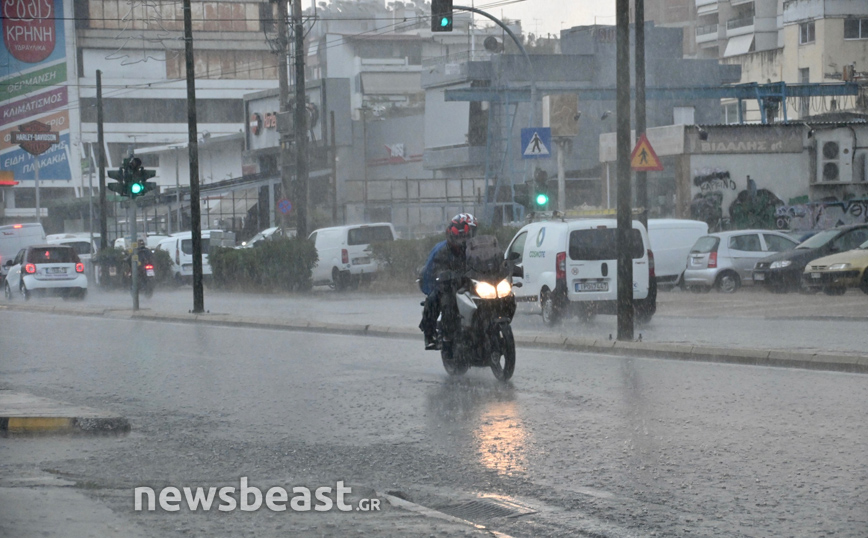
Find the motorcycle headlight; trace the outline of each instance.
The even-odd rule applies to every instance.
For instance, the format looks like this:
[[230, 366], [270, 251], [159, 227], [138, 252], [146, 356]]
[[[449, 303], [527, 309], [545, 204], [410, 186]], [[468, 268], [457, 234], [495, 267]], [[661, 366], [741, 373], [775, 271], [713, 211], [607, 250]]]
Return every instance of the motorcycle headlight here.
[[498, 297], [502, 297], [501, 298], [509, 296], [512, 292], [512, 287], [508, 280], [505, 279], [497, 284], [496, 289]]
[[793, 261], [787, 260], [781, 260], [779, 261], [771, 262], [770, 269], [780, 269], [785, 268], [791, 265]]
[[476, 294], [483, 299], [497, 299], [497, 292], [496, 288], [492, 285], [486, 282], [475, 282], [475, 288]]
[[833, 264], [829, 266], [829, 270], [836, 271], [849, 269], [852, 265], [849, 263], [836, 263], [838, 264]]

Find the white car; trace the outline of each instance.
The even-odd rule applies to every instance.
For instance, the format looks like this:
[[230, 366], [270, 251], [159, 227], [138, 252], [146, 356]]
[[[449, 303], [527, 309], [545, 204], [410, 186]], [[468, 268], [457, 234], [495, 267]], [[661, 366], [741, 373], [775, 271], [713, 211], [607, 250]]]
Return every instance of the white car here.
[[19, 297], [29, 300], [33, 295], [52, 295], [67, 298], [85, 299], [87, 292], [87, 278], [85, 274], [85, 266], [72, 247], [54, 244], [43, 244], [30, 246], [20, 250], [14, 259], [7, 262], [8, 273], [5, 280], [4, 291], [7, 301]]

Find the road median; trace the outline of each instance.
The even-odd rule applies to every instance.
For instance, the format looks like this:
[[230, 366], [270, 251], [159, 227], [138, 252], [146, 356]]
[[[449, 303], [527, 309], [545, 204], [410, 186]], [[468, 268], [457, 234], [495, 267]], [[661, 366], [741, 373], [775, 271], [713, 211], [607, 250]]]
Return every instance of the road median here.
[[[861, 354], [849, 354], [833, 351], [827, 353], [777, 349], [726, 348], [680, 342], [622, 341], [611, 339], [578, 338], [560, 334], [517, 332], [515, 338], [519, 347], [659, 358], [731, 363], [746, 365], [786, 367], [862, 373], [868, 373], [868, 356]], [[323, 321], [232, 315], [216, 313], [171, 313], [142, 310], [138, 311], [61, 305], [53, 306], [0, 304], [0, 310], [38, 312], [58, 315], [99, 316], [121, 319], [133, 319], [190, 323], [203, 323], [211, 325], [316, 332], [321, 333], [421, 340], [421, 334], [416, 328], [352, 323], [336, 323]]]

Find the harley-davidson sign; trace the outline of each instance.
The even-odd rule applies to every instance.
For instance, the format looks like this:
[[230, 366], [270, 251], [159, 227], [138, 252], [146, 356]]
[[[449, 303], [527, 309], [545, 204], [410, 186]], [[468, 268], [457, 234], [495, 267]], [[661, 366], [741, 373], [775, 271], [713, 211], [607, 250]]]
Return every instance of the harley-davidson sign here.
[[19, 132], [11, 132], [12, 138], [12, 142], [21, 146], [24, 150], [33, 155], [41, 155], [50, 149], [52, 145], [59, 142], [59, 133], [51, 131], [50, 126], [37, 121], [33, 121], [19, 126]]
[[12, 56], [23, 62], [32, 63], [37, 63], [49, 57], [54, 50], [58, 39], [55, 30], [56, 17], [54, 0], [3, 0], [2, 14], [3, 24], [3, 37], [5, 46]]

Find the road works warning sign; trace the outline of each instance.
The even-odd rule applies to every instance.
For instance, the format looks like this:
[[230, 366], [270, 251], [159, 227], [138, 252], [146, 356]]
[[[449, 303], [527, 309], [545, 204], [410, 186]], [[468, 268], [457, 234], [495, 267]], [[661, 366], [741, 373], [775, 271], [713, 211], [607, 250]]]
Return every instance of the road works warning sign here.
[[664, 169], [662, 164], [652, 147], [644, 132], [640, 137], [631, 155], [631, 169], [634, 171], [661, 171]]

